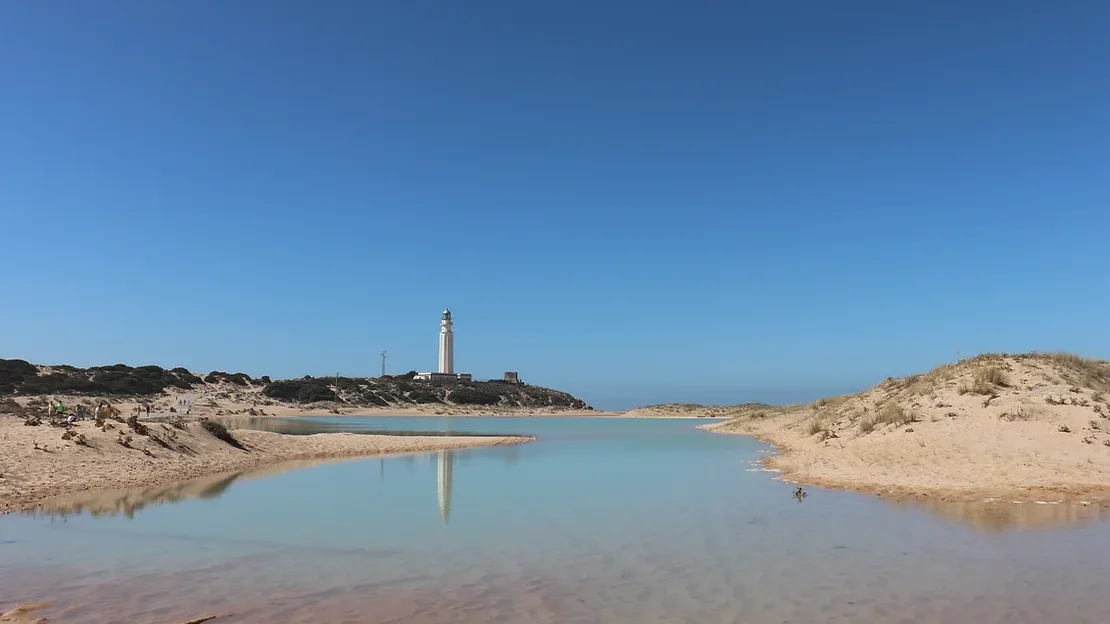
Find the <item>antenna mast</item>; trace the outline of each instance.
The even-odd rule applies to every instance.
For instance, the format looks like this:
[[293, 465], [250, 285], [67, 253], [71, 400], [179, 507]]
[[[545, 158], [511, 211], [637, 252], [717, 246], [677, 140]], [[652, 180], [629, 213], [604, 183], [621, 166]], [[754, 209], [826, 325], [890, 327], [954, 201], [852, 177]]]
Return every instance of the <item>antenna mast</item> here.
[[386, 374], [386, 359], [387, 353], [384, 349], [381, 353], [381, 375], [383, 378]]

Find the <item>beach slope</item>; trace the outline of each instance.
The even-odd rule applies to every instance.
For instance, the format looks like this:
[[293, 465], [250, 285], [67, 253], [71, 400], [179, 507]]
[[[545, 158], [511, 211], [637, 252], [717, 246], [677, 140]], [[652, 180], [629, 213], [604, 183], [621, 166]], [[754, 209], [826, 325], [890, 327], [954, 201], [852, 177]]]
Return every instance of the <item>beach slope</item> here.
[[781, 452], [764, 460], [767, 467], [781, 471], [785, 479], [802, 483], [854, 489], [897, 497], [937, 497], [949, 500], [980, 500], [997, 496], [1006, 500], [1110, 500], [1110, 363], [1063, 354], [995, 355], [991, 354], [940, 367], [925, 374], [890, 379], [862, 393], [823, 399], [809, 404], [774, 408], [753, 405], [712, 411], [731, 420], [704, 426], [714, 432], [750, 435], [774, 444]]

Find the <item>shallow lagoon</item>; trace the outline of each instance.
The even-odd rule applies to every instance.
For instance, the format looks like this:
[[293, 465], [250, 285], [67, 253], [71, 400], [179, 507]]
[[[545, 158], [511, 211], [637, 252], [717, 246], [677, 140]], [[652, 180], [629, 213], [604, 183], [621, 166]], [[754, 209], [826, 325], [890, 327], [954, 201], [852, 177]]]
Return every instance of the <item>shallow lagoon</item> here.
[[327, 430], [534, 434], [538, 441], [522, 445], [281, 467], [75, 502], [69, 508], [81, 512], [0, 516], [0, 607], [18, 601], [50, 600], [53, 622], [175, 622], [207, 615], [229, 616], [215, 622], [985, 622], [1110, 622], [1110, 528], [1105, 510], [1094, 506], [987, 504], [892, 504], [871, 496], [812, 488], [802, 502], [792, 496], [794, 487], [756, 469], [766, 446], [749, 438], [712, 434], [695, 428], [706, 421], [566, 418], [347, 418], [261, 421], [250, 426], [304, 433]]

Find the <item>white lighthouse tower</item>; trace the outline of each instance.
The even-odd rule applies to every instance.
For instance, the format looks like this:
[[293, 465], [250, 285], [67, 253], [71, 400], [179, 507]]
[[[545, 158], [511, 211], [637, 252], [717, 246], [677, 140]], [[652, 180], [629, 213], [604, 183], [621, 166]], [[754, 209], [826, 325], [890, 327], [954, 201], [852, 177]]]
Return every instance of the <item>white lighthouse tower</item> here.
[[440, 326], [441, 325], [439, 345], [439, 363], [438, 372], [442, 374], [454, 374], [454, 369], [453, 349], [454, 345], [453, 341], [454, 335], [452, 330], [453, 324], [452, 317], [449, 307], [442, 313]]
[[443, 311], [440, 322], [438, 370], [434, 372], [422, 372], [415, 375], [414, 380], [438, 383], [445, 383], [468, 382], [472, 381], [472, 375], [465, 373], [456, 373], [454, 367], [454, 344], [453, 321], [451, 310], [448, 308]]

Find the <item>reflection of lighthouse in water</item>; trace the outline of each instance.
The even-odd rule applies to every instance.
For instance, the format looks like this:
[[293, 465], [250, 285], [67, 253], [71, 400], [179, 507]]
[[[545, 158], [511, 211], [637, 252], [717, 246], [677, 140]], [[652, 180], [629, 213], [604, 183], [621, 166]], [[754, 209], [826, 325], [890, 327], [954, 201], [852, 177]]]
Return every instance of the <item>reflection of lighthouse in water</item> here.
[[453, 451], [449, 450], [440, 450], [438, 453], [437, 471], [438, 495], [438, 500], [441, 517], [444, 524], [449, 523], [452, 491], [452, 477], [454, 458]]

